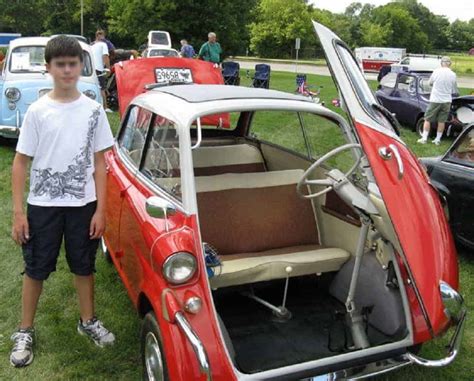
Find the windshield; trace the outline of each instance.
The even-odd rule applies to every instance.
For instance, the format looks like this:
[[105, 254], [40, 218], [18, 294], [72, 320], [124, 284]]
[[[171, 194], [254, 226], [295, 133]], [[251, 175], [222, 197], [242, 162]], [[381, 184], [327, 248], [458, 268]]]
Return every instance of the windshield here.
[[162, 32], [152, 32], [151, 37], [151, 39], [150, 43], [154, 45], [167, 45], [170, 43], [167, 34]]
[[[22, 46], [14, 49], [11, 54], [9, 64], [9, 71], [12, 73], [31, 73], [46, 72], [46, 64], [44, 56], [45, 52], [45, 46]], [[83, 51], [83, 57], [84, 67], [81, 74], [83, 76], [92, 76], [92, 65], [90, 56], [88, 52]]]
[[173, 50], [161, 49], [151, 49], [148, 56], [151, 57], [156, 57], [160, 56], [165, 57], [177, 57], [178, 55], [178, 53], [177, 52]]

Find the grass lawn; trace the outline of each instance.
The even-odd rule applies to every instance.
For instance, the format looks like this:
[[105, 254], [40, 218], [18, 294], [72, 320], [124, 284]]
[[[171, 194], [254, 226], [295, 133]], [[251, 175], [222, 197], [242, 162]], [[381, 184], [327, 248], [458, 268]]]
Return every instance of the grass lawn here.
[[[3, 141], [0, 147], [0, 222], [0, 243], [3, 252], [0, 261], [0, 381], [19, 380], [35, 381], [40, 380], [139, 380], [141, 376], [138, 338], [140, 321], [113, 266], [109, 265], [100, 254], [97, 260], [96, 296], [98, 314], [116, 334], [118, 343], [112, 348], [100, 349], [76, 333], [78, 312], [72, 280], [64, 256], [60, 257], [57, 270], [45, 284], [43, 296], [40, 302], [36, 322], [38, 338], [34, 364], [24, 369], [14, 369], [9, 365], [8, 358], [11, 347], [10, 336], [18, 322], [20, 311], [20, 297], [22, 258], [20, 250], [10, 238], [11, 218], [10, 168], [14, 154], [14, 144]], [[447, 368], [433, 370], [413, 366], [377, 379], [383, 380], [474, 380], [474, 360], [470, 357], [474, 351], [474, 323], [469, 319], [462, 350], [454, 364]], [[474, 254], [462, 253], [460, 257], [461, 275], [461, 287], [472, 314], [474, 302]], [[418, 135], [404, 128], [401, 135], [418, 156], [439, 155], [445, 151], [451, 142], [445, 140], [440, 147], [429, 144], [423, 146], [414, 144]], [[338, 112], [342, 110], [331, 106], [331, 100], [337, 97], [336, 90], [330, 77], [308, 75], [308, 83], [323, 86], [322, 97], [328, 107]], [[295, 86], [294, 74], [274, 72], [272, 76], [271, 88], [293, 92]], [[447, 340], [442, 338], [424, 347], [422, 353], [427, 357], [437, 358], [443, 355], [443, 346]], [[109, 116], [113, 129], [117, 128], [119, 120], [117, 113]], [[249, 81], [242, 72], [242, 85], [248, 85]], [[470, 90], [462, 89], [464, 95]], [[334, 144], [329, 137], [328, 144]]]

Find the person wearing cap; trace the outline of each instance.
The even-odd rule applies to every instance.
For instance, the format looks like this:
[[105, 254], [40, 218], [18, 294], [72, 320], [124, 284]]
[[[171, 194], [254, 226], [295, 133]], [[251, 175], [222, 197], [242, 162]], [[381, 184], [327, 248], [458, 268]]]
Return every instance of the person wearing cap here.
[[434, 144], [439, 145], [445, 128], [445, 124], [448, 119], [452, 99], [452, 95], [457, 93], [456, 74], [450, 69], [451, 61], [449, 57], [445, 56], [441, 58], [441, 67], [434, 70], [429, 80], [429, 84], [433, 87], [430, 95], [429, 104], [424, 116], [424, 123], [422, 136], [417, 143], [426, 144], [430, 130], [431, 123], [437, 123], [437, 132], [436, 137], [433, 141]]

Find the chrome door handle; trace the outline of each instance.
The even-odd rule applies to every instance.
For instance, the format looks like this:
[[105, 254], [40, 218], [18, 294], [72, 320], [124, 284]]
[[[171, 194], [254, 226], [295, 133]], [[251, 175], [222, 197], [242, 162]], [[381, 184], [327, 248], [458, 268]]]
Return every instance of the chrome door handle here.
[[379, 150], [379, 154], [382, 158], [384, 160], [390, 160], [394, 155], [397, 162], [398, 168], [398, 179], [402, 179], [404, 175], [404, 167], [402, 159], [397, 147], [393, 144], [391, 144], [387, 147], [381, 147]]

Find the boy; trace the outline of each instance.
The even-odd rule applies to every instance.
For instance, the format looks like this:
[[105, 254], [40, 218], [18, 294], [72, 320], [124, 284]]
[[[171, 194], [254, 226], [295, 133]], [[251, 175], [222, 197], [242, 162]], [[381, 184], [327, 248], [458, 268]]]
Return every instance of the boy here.
[[[26, 114], [22, 125], [12, 169], [13, 219], [12, 238], [22, 246], [25, 265], [22, 295], [22, 314], [20, 326], [12, 336], [14, 344], [10, 359], [11, 364], [16, 367], [28, 366], [33, 360], [34, 333], [33, 322], [43, 283], [55, 268], [64, 235], [67, 263], [74, 274], [74, 283], [79, 299], [80, 317], [77, 327], [78, 332], [89, 337], [99, 346], [113, 343], [115, 338], [94, 315], [94, 285], [95, 257], [99, 240], [105, 229], [106, 170], [103, 152], [113, 145], [113, 138], [102, 106], [84, 95], [76, 87], [83, 66], [81, 45], [73, 37], [59, 36], [50, 40], [45, 49], [46, 67], [54, 82], [53, 89], [30, 106]], [[26, 215], [23, 206], [23, 197], [28, 163], [31, 159], [30, 188]]]

